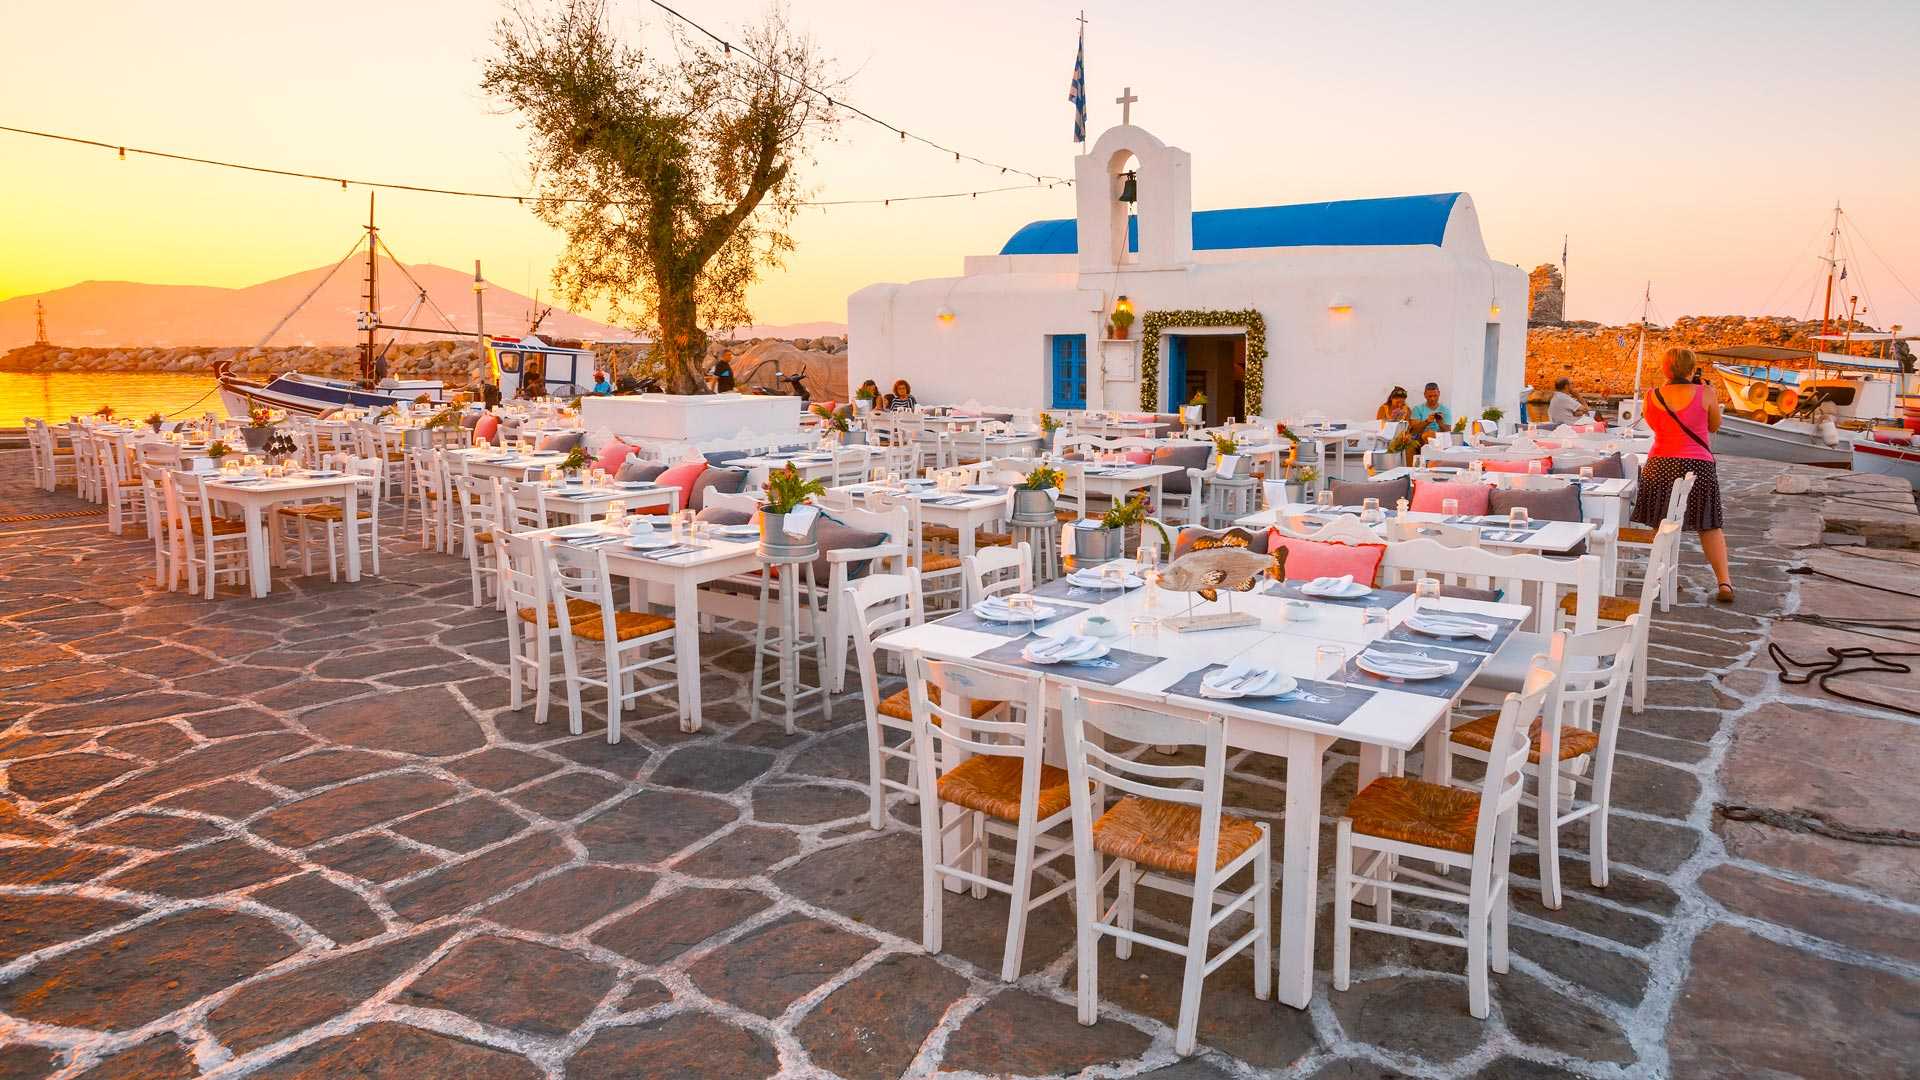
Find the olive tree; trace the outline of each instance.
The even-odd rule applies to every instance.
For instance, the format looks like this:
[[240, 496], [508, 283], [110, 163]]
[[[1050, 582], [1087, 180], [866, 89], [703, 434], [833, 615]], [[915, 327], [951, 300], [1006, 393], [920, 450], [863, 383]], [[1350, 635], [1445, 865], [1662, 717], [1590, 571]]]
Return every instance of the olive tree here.
[[827, 62], [809, 39], [795, 32], [779, 7], [742, 32], [739, 51], [694, 38], [670, 22], [665, 46], [649, 51], [634, 32], [623, 38], [611, 27], [605, 0], [559, 0], [550, 8], [516, 8], [495, 27], [496, 55], [485, 62], [482, 88], [520, 117], [529, 136], [535, 185], [534, 214], [563, 233], [566, 242], [553, 282], [570, 305], [604, 304], [614, 320], [650, 330], [667, 390], [676, 393], [704, 393], [705, 327], [747, 324], [746, 291], [763, 269], [777, 268], [794, 245], [788, 230], [804, 195], [798, 172], [837, 123]]

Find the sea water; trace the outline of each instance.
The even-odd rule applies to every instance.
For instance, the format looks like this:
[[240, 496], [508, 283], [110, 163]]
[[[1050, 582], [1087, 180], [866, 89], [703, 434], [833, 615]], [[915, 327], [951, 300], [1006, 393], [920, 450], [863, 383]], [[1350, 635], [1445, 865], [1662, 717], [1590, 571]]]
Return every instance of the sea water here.
[[91, 415], [103, 405], [111, 405], [118, 416], [139, 422], [155, 411], [174, 419], [174, 414], [197, 417], [208, 410], [223, 416], [226, 411], [218, 393], [218, 382], [211, 374], [128, 372], [56, 372], [52, 373], [0, 373], [0, 429], [23, 427], [25, 416], [63, 422], [76, 415]]

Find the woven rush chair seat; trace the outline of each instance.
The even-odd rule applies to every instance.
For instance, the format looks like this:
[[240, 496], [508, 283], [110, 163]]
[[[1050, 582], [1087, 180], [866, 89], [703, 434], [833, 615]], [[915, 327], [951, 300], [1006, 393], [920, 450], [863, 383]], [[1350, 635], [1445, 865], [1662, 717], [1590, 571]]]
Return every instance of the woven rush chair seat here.
[[978, 530], [975, 535], [975, 541], [976, 547], [1008, 547], [1013, 546], [1014, 540], [1010, 533], [995, 532], [983, 530]]
[[[282, 508], [281, 512], [291, 516], [325, 522], [339, 522], [345, 520], [344, 508], [335, 504], [299, 504], [294, 506]], [[373, 515], [371, 510], [362, 509], [357, 512], [358, 520], [370, 520]], [[492, 539], [488, 536], [486, 542]]]
[[[1598, 620], [1605, 622], [1623, 622], [1640, 611], [1640, 602], [1639, 598], [1616, 596], [1602, 596], [1598, 602]], [[1562, 598], [1559, 609], [1568, 616], [1576, 616], [1578, 598], [1576, 593], [1571, 592]]]
[[404, 461], [405, 457], [404, 453], [396, 451], [390, 451], [385, 455], [387, 461], [396, 463]]
[[[584, 618], [598, 618], [598, 608], [592, 602], [577, 598], [569, 598], [567, 602], [568, 622], [576, 622]], [[529, 623], [539, 622], [539, 614], [535, 608], [523, 607], [518, 610], [517, 614], [520, 619]], [[547, 610], [548, 621], [545, 625], [556, 625], [552, 621], [556, 611], [550, 604]]]
[[1407, 778], [1390, 776], [1377, 778], [1352, 798], [1346, 811], [1355, 832], [1465, 854], [1472, 854], [1480, 799], [1479, 792]]
[[[1020, 799], [1023, 771], [1020, 759], [1000, 756], [977, 755], [966, 760], [940, 777], [937, 790], [941, 800], [1009, 822], [1018, 822], [1020, 818]], [[1045, 819], [1066, 809], [1070, 802], [1069, 779], [1065, 769], [1043, 764], [1039, 781], [1037, 819]]]
[[[614, 615], [616, 641], [627, 641], [674, 629], [675, 622], [671, 617], [642, 612], [620, 611]], [[598, 607], [589, 602], [590, 613], [583, 617], [576, 617], [572, 624], [572, 631], [575, 636], [591, 641], [604, 642], [604, 626]]]
[[[910, 723], [912, 719], [910, 689], [904, 688], [881, 700], [875, 708], [879, 714]], [[978, 718], [998, 707], [1003, 702], [990, 700], [975, 699], [970, 702], [969, 710], [972, 716]], [[928, 690], [930, 700], [937, 704], [940, 700], [939, 687], [929, 685]], [[938, 726], [939, 717], [934, 716], [934, 724]]]
[[1634, 526], [1622, 526], [1617, 531], [1617, 542], [1651, 545], [1656, 536], [1656, 529]]
[[1056, 521], [1060, 523], [1071, 523], [1080, 520], [1082, 515], [1078, 512], [1073, 510], [1056, 510]]
[[[1492, 713], [1473, 720], [1454, 729], [1450, 734], [1451, 741], [1485, 752], [1491, 752], [1493, 738], [1499, 714]], [[1600, 743], [1598, 733], [1568, 725], [1561, 725], [1559, 732], [1558, 759], [1564, 761], [1594, 752]], [[1542, 732], [1536, 722], [1531, 734], [1530, 763], [1539, 764], [1542, 746]]]
[[960, 568], [962, 564], [960, 557], [950, 554], [928, 553], [922, 555], [919, 568], [923, 574], [947, 571]]
[[[439, 497], [439, 493], [434, 490], [430, 489], [424, 492], [425, 498], [430, 501], [436, 501]], [[480, 500], [478, 495], [474, 494], [468, 494], [467, 501], [471, 504], [478, 504]]]
[[[1198, 806], [1127, 795], [1093, 823], [1093, 845], [1100, 852], [1169, 873], [1191, 876], [1196, 873], [1202, 816]], [[1259, 842], [1262, 835], [1255, 822], [1223, 812], [1220, 817], [1216, 869], [1226, 866]]]
[[483, 530], [475, 533], [473, 539], [476, 544], [483, 545], [491, 545], [495, 539], [492, 530]]
[[[211, 525], [212, 534], [218, 536], [242, 534], [246, 532], [246, 526], [243, 521], [220, 518], [213, 518]], [[197, 535], [204, 535], [206, 527], [197, 515], [187, 518], [191, 531]]]
[[957, 529], [949, 526], [939, 525], [922, 525], [922, 538], [926, 541], [958, 543], [959, 537]]

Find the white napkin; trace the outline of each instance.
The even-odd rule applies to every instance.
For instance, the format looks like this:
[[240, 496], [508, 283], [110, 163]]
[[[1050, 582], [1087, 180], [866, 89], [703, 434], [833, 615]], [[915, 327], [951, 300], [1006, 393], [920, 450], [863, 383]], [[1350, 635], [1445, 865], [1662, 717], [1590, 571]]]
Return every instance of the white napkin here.
[[1407, 654], [1369, 649], [1362, 654], [1368, 665], [1393, 674], [1415, 677], [1427, 677], [1453, 674], [1458, 668], [1457, 662], [1427, 658]]
[[1214, 698], [1233, 698], [1243, 696], [1249, 689], [1256, 688], [1270, 681], [1273, 674], [1272, 669], [1243, 660], [1236, 660], [1224, 668], [1219, 669], [1203, 678], [1200, 690], [1201, 697]]
[[1410, 617], [1407, 622], [1416, 630], [1425, 630], [1448, 636], [1470, 636], [1490, 641], [1497, 632], [1499, 627], [1460, 616], [1436, 612], [1422, 611]]
[[1350, 589], [1354, 582], [1354, 575], [1349, 574], [1337, 577], [1325, 576], [1317, 578], [1300, 587], [1303, 592], [1329, 595], [1343, 593]]
[[1024, 649], [1023, 654], [1026, 659], [1037, 662], [1063, 662], [1089, 655], [1100, 649], [1102, 643], [1097, 638], [1081, 635], [1069, 635], [1058, 638], [1037, 641]]

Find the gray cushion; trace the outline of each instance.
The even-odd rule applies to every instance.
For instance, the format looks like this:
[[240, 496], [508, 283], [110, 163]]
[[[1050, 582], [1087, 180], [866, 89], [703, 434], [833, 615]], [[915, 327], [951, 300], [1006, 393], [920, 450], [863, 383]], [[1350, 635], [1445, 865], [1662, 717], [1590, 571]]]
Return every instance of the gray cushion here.
[[703, 456], [710, 465], [718, 466], [737, 459], [749, 456], [748, 452], [744, 450], [723, 450], [703, 453]]
[[537, 444], [537, 450], [567, 452], [581, 446], [584, 438], [584, 432], [569, 432], [567, 433], [556, 433], [543, 436]]
[[1214, 448], [1208, 443], [1195, 443], [1191, 445], [1161, 446], [1154, 451], [1153, 464], [1175, 466], [1183, 471], [1165, 475], [1162, 480], [1162, 490], [1167, 493], [1180, 494], [1191, 494], [1191, 479], [1184, 470], [1191, 468], [1206, 469]]
[[[822, 512], [815, 531], [821, 555], [812, 563], [816, 584], [823, 589], [830, 585], [832, 565], [826, 557], [831, 551], [864, 548], [887, 542], [890, 538], [886, 532], [856, 529]], [[868, 560], [848, 564], [848, 580], [864, 576], [869, 568]]]
[[1549, 490], [1494, 488], [1489, 497], [1489, 514], [1503, 517], [1516, 507], [1524, 507], [1531, 518], [1538, 520], [1580, 522], [1585, 520], [1582, 511], [1579, 488], [1574, 484], [1566, 484]]
[[729, 526], [746, 524], [753, 520], [754, 515], [748, 512], [735, 509], [718, 507], [708, 507], [700, 510], [696, 515], [696, 521], [722, 526]]
[[630, 455], [622, 464], [614, 479], [621, 482], [642, 482], [655, 480], [669, 467], [663, 463], [645, 461], [637, 455]]
[[705, 508], [707, 491], [712, 490], [725, 494], [739, 493], [744, 486], [748, 473], [742, 469], [708, 467], [702, 470], [693, 485], [689, 508], [699, 510]]
[[1515, 630], [1468, 684], [1471, 689], [1499, 693], [1515, 693], [1521, 691], [1533, 657], [1550, 653], [1549, 637], [1541, 633]]
[[[1252, 529], [1237, 527], [1213, 530], [1196, 527], [1188, 527], [1181, 530], [1175, 538], [1174, 549], [1170, 558], [1177, 558], [1196, 548], [1197, 543], [1204, 540], [1216, 541], [1233, 534], [1244, 540], [1247, 549], [1260, 554], [1267, 554], [1270, 531], [1264, 528]], [[1230, 544], [1215, 546], [1240, 546]]]
[[463, 411], [459, 418], [459, 423], [462, 428], [471, 430], [476, 426], [482, 414], [477, 411]]
[[[1591, 463], [1593, 478], [1624, 479], [1626, 474], [1621, 453], [1614, 453]], [[1577, 464], [1564, 466], [1556, 463], [1550, 472], [1556, 474], [1577, 474], [1581, 466]]]
[[[1500, 602], [1504, 595], [1504, 590], [1494, 589], [1482, 589], [1442, 583], [1440, 587], [1440, 596], [1447, 598], [1495, 603]], [[1382, 590], [1400, 593], [1414, 593], [1417, 584], [1411, 581], [1382, 586]]]
[[1367, 498], [1377, 498], [1382, 507], [1394, 508], [1401, 499], [1411, 500], [1412, 482], [1410, 477], [1402, 477], [1394, 480], [1361, 482], [1334, 480], [1330, 485], [1334, 504], [1342, 506], [1358, 506]]

